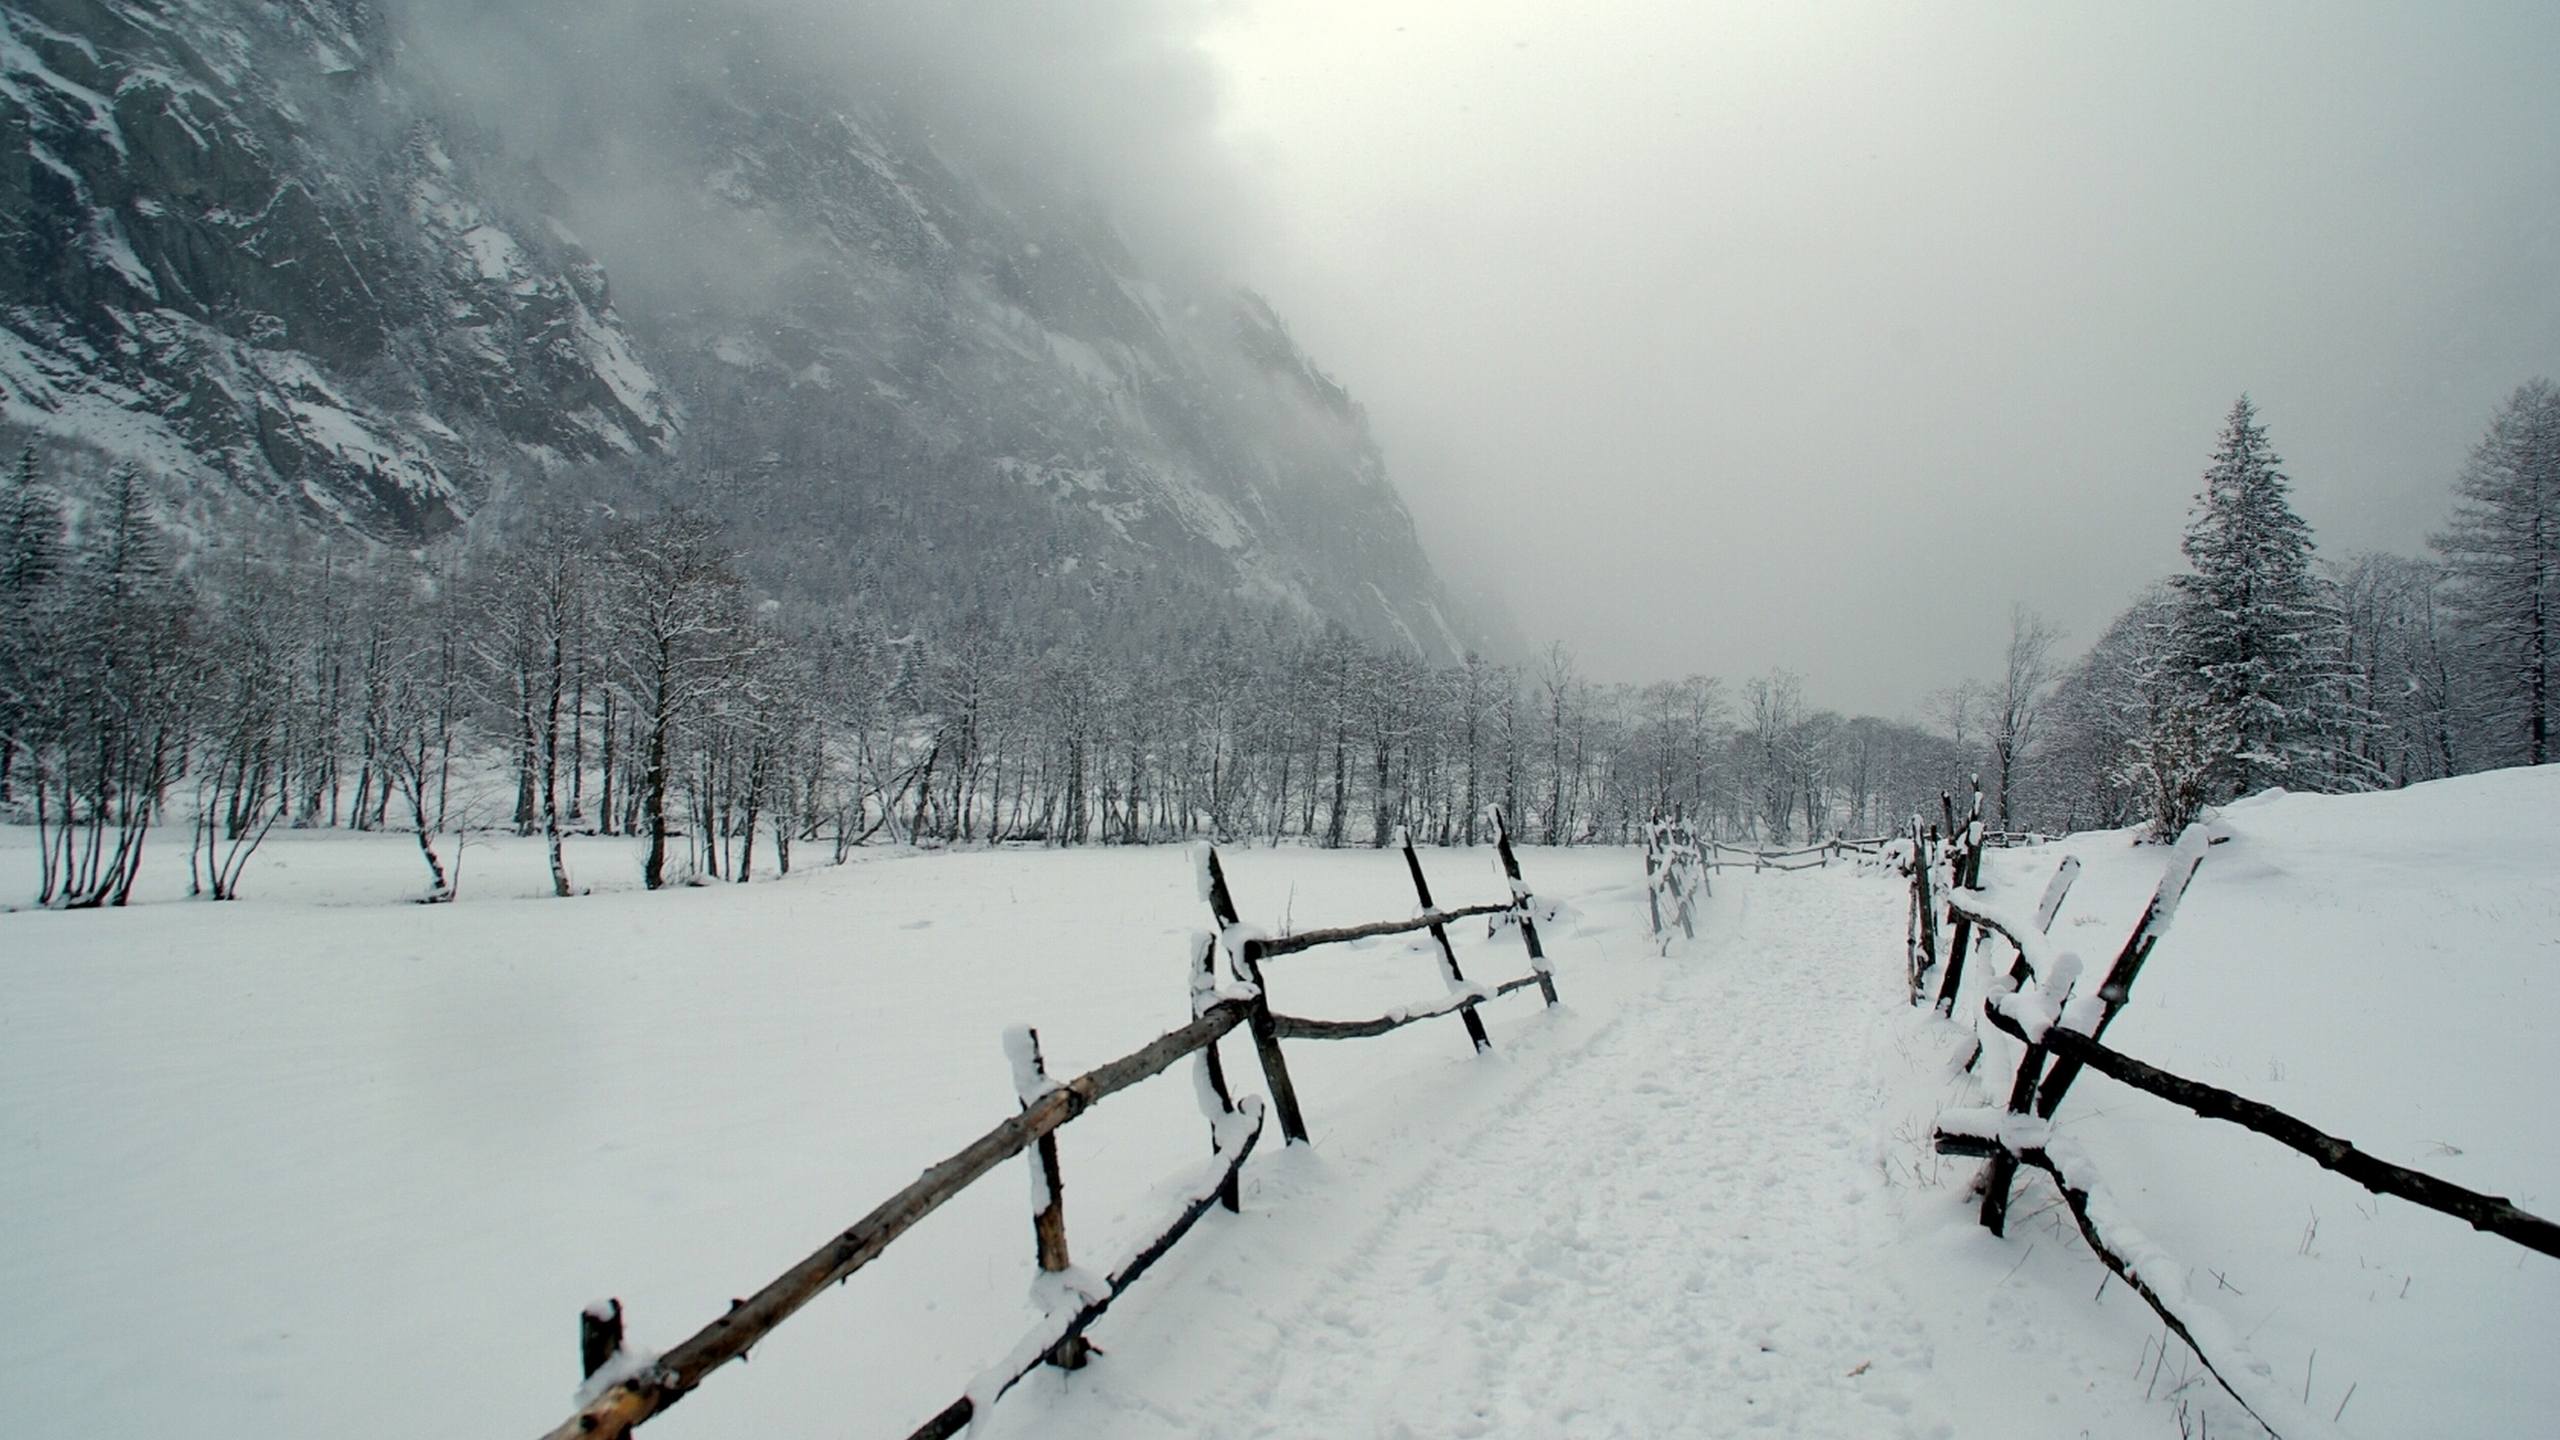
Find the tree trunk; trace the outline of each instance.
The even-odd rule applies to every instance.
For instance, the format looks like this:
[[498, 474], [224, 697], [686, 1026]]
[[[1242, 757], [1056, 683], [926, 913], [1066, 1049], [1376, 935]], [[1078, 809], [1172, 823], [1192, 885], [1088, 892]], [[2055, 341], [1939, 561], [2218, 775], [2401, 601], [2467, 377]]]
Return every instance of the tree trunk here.
[[644, 865], [644, 886], [651, 890], [664, 887], [667, 832], [665, 806], [668, 777], [673, 673], [672, 645], [663, 640], [659, 643], [654, 679], [656, 683], [644, 757], [641, 800], [649, 839]]

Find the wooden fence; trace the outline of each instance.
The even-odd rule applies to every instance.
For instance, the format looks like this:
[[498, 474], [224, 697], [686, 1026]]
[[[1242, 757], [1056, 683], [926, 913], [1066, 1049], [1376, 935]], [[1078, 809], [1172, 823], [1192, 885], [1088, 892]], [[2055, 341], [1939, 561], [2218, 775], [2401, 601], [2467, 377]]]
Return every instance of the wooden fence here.
[[[2085, 1156], [2055, 1134], [2050, 1123], [2078, 1074], [2089, 1068], [2204, 1117], [2236, 1124], [2287, 1147], [2376, 1194], [2395, 1195], [2541, 1253], [2560, 1258], [2560, 1227], [2512, 1204], [2387, 1161], [2259, 1101], [2149, 1065], [2102, 1044], [2103, 1036], [2168, 928], [2211, 843], [2202, 827], [2191, 827], [2174, 846], [2157, 888], [2093, 992], [2081, 992], [2079, 958], [2054, 949], [2047, 933], [2080, 867], [2066, 856], [2031, 914], [2014, 913], [1980, 894], [1980, 858], [1989, 838], [1980, 831], [1978, 790], [1973, 823], [1942, 841], [1915, 824], [1907, 865], [1913, 894], [1912, 996], [1918, 1004], [1934, 964], [1937, 911], [1944, 909], [1951, 933], [1935, 1007], [1954, 1015], [1968, 942], [1976, 933], [2008, 943], [2015, 956], [2006, 973], [1977, 988], [1979, 1022], [2016, 1040], [2023, 1050], [2004, 1105], [1942, 1114], [1933, 1139], [1939, 1154], [1985, 1158], [1979, 1219], [1993, 1234], [2003, 1234], [2016, 1174], [2022, 1166], [2046, 1172], [2091, 1250], [2187, 1344], [2224, 1391], [2272, 1435], [2322, 1432], [2324, 1423], [2241, 1359], [2244, 1347], [2189, 1301], [2182, 1276], [2109, 1205], [2092, 1205], [2103, 1193]], [[1982, 1058], [1979, 1040], [1968, 1070]]]
[[[587, 1380], [576, 1413], [547, 1433], [546, 1440], [614, 1440], [688, 1396], [715, 1370], [737, 1359], [811, 1300], [877, 1258], [898, 1237], [1004, 1161], [1030, 1150], [1037, 1177], [1032, 1229], [1037, 1267], [1058, 1280], [1047, 1312], [1010, 1352], [956, 1399], [913, 1431], [911, 1440], [953, 1436], [1033, 1369], [1045, 1363], [1073, 1370], [1088, 1361], [1084, 1332], [1213, 1207], [1240, 1208], [1239, 1173], [1260, 1135], [1265, 1109], [1257, 1097], [1234, 1099], [1228, 1087], [1217, 1041], [1240, 1026], [1251, 1035], [1285, 1139], [1304, 1144], [1308, 1132], [1280, 1042], [1363, 1038], [1454, 1013], [1479, 1054], [1492, 1047], [1476, 1009], [1499, 996], [1536, 985], [1548, 1007], [1558, 1003], [1553, 974], [1537, 930], [1534, 905], [1499, 809], [1489, 811], [1510, 895], [1497, 902], [1438, 909], [1411, 839], [1398, 836], [1420, 910], [1413, 918], [1271, 936], [1241, 923], [1217, 851], [1206, 847], [1200, 857], [1201, 891], [1218, 929], [1200, 945], [1190, 979], [1192, 1022], [1062, 1084], [1048, 1077], [1035, 1030], [1019, 1029], [1006, 1035], [1020, 1109], [886, 1199], [769, 1283], [660, 1356], [639, 1354], [626, 1347], [619, 1299], [592, 1305], [580, 1317], [581, 1355]], [[1211, 1152], [1173, 1215], [1144, 1242], [1117, 1261], [1099, 1283], [1072, 1278], [1056, 1131], [1108, 1097], [1198, 1055]], [[1264, 977], [1265, 962], [1330, 945], [1423, 930], [1436, 941], [1443, 992], [1422, 1002], [1364, 1020], [1307, 1019], [1274, 1011]], [[1527, 953], [1529, 973], [1491, 986], [1465, 980], [1446, 925], [1476, 915], [1516, 929]]]
[[1832, 863], [1861, 857], [1872, 858], [1881, 853], [1892, 837], [1836, 838], [1800, 847], [1775, 849], [1739, 846], [1713, 840], [1707, 841], [1707, 864], [1713, 869], [1748, 867], [1755, 871], [1790, 871], [1826, 867]]
[[1694, 939], [1697, 898], [1711, 893], [1710, 868], [1705, 851], [1684, 818], [1656, 816], [1648, 823], [1645, 834], [1645, 859], [1650, 927], [1659, 951], [1667, 954], [1671, 940], [1670, 927], [1676, 923], [1683, 939]]

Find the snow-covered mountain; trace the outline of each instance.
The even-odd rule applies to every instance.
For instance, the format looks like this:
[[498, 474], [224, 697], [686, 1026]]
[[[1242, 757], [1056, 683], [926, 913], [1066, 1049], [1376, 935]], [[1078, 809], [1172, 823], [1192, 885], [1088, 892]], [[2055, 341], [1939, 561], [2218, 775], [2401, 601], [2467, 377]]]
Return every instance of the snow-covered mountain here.
[[[1224, 285], [1176, 282], [1135, 258], [1086, 188], [986, 146], [953, 147], [887, 90], [814, 83], [771, 32], [747, 25], [669, 45], [663, 68], [627, 77], [636, 100], [527, 139], [423, 32], [366, 0], [14, 0], [0, 15], [0, 422], [150, 466], [197, 524], [271, 510], [403, 545], [434, 538], [518, 495], [561, 486], [610, 505], [634, 488], [719, 509], [778, 588], [919, 609], [1069, 609], [1162, 593], [1258, 597], [1444, 658], [1479, 642], [1432, 572], [1358, 405], [1305, 355], [1267, 304]], [[561, 9], [562, 29], [600, 9]]]

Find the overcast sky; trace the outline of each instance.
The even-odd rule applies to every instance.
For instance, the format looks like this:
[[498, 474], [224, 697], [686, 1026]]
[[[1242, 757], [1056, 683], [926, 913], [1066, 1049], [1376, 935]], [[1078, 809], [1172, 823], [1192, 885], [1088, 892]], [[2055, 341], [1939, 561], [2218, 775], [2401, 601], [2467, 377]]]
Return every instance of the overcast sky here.
[[2511, 387], [2560, 363], [2560, 5], [2134, 5], [1259, 0], [1213, 12], [1219, 123], [1257, 193], [1253, 270], [1308, 346], [1368, 404], [1396, 477], [1445, 570], [1500, 593], [1533, 641], [1564, 639], [1602, 679], [1797, 669], [1820, 704], [1906, 714], [1929, 688], [1992, 667], [2014, 598], [2047, 614], [2078, 649], [2147, 581], [2177, 568], [2179, 532], [2220, 419], [2243, 389], [2254, 395], [2324, 552], [2422, 548], [2463, 454]]

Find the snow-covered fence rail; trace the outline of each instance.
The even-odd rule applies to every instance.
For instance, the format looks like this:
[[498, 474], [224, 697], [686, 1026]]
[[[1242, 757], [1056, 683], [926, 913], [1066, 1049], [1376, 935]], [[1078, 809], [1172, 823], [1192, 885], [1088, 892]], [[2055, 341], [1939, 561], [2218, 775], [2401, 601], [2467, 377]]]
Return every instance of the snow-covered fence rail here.
[[1993, 1026], [2023, 1043], [2038, 1043], [2057, 1060], [2070, 1060], [2207, 1118], [2228, 1121], [2286, 1146], [2376, 1194], [2393, 1196], [2447, 1215], [2541, 1253], [2560, 1259], [2560, 1225], [2522, 1210], [2505, 1197], [2484, 1194], [2380, 1158], [2276, 1108], [2210, 1084], [2182, 1077], [2142, 1062], [2061, 1024], [2046, 1028], [2040, 1042], [2029, 1042], [2027, 1031], [2004, 1011], [1994, 1010], [1986, 1017]]
[[1841, 837], [1800, 847], [1776, 849], [1738, 846], [1715, 840], [1706, 841], [1708, 867], [1715, 869], [1748, 867], [1756, 871], [1771, 870], [1788, 871], [1826, 867], [1834, 861], [1853, 855], [1874, 856], [1889, 842], [1883, 838], [1855, 839]]
[[[1260, 1135], [1265, 1109], [1258, 1097], [1232, 1098], [1217, 1043], [1239, 1027], [1252, 1034], [1285, 1136], [1301, 1143], [1308, 1137], [1279, 1041], [1371, 1037], [1432, 1017], [1458, 1013], [1479, 1053], [1491, 1049], [1476, 1006], [1535, 984], [1551, 1007], [1558, 1000], [1526, 887], [1500, 811], [1491, 812], [1509, 900], [1439, 910], [1410, 839], [1402, 847], [1421, 912], [1410, 918], [1267, 938], [1240, 923], [1215, 849], [1203, 850], [1201, 882], [1220, 929], [1199, 946], [1190, 979], [1193, 1021], [1063, 1084], [1048, 1077], [1035, 1031], [1023, 1027], [1006, 1035], [1021, 1110], [937, 1164], [756, 1292], [663, 1354], [640, 1353], [626, 1346], [619, 1299], [590, 1305], [579, 1318], [585, 1383], [576, 1412], [544, 1440], [616, 1440], [689, 1395], [716, 1369], [738, 1359], [819, 1294], [869, 1264], [902, 1234], [1004, 1161], [1029, 1151], [1035, 1171], [1032, 1229], [1044, 1313], [1028, 1334], [956, 1399], [914, 1431], [910, 1440], [946, 1440], [1042, 1363], [1073, 1370], [1087, 1363], [1086, 1331], [1129, 1286], [1185, 1236], [1212, 1207], [1240, 1208], [1239, 1173]], [[1099, 1277], [1070, 1262], [1056, 1131], [1102, 1101], [1195, 1055], [1212, 1152], [1193, 1175], [1179, 1210]], [[1437, 941], [1445, 994], [1368, 1021], [1313, 1020], [1273, 1013], [1262, 982], [1261, 962], [1327, 945], [1424, 930]], [[1465, 982], [1445, 929], [1449, 921], [1490, 915], [1518, 928], [1532, 967], [1526, 976], [1489, 986]], [[1221, 985], [1215, 962], [1225, 954], [1232, 984]]]
[[[2094, 992], [2079, 993], [2080, 958], [2055, 948], [2046, 933], [2080, 866], [2066, 856], [2029, 918], [1976, 895], [1949, 888], [1946, 902], [1960, 929], [1975, 928], [2009, 942], [2017, 957], [2002, 981], [1984, 988], [1981, 1021], [2021, 1045], [2021, 1057], [2004, 1107], [1948, 1112], [1933, 1135], [1937, 1153], [1986, 1159], [1979, 1220], [1995, 1234], [2003, 1234], [2016, 1174], [2021, 1165], [2048, 1173], [2092, 1251], [2181, 1337], [2223, 1389], [2272, 1435], [2320, 1433], [2328, 1428], [2265, 1380], [2264, 1370], [2212, 1315], [2193, 1307], [2174, 1263], [2141, 1235], [2106, 1198], [2086, 1160], [2052, 1134], [2051, 1123], [2077, 1074], [2089, 1068], [2204, 1117], [2232, 1123], [2280, 1143], [2375, 1194], [2396, 1196], [2559, 1259], [2560, 1226], [2522, 1210], [2504, 1197], [2484, 1194], [2379, 1158], [2272, 1106], [2147, 1064], [2101, 1043], [2101, 1036], [2129, 999], [2130, 987], [2170, 926], [2210, 842], [2200, 825], [2182, 835], [2149, 902]], [[1915, 837], [1915, 902], [1926, 903], [1926, 837]], [[1961, 962], [1952, 951], [1940, 1009], [1951, 1014]], [[1970, 862], [1978, 867], [1981, 836], [1970, 836]], [[1961, 850], [1950, 871], [1966, 869]]]
[[[1438, 909], [1410, 836], [1397, 837], [1421, 911], [1414, 917], [1270, 936], [1242, 924], [1217, 849], [1205, 846], [1201, 858], [1201, 889], [1219, 929], [1203, 946], [1194, 980], [1195, 995], [1216, 990], [1215, 961], [1222, 953], [1247, 1008], [1247, 1018], [1286, 1140], [1302, 1143], [1309, 1137], [1280, 1043], [1283, 1038], [1334, 1040], [1377, 1037], [1420, 1021], [1454, 1013], [1461, 1018], [1473, 1049], [1486, 1054], [1492, 1046], [1476, 1008], [1487, 1001], [1535, 985], [1549, 1007], [1559, 1003], [1552, 972], [1536, 927], [1532, 902], [1500, 808], [1490, 807], [1497, 852], [1511, 895], [1507, 901]], [[1439, 958], [1444, 994], [1366, 1020], [1326, 1020], [1278, 1014], [1270, 1008], [1263, 962], [1331, 945], [1422, 931], [1431, 933]], [[1476, 916], [1498, 917], [1520, 933], [1530, 965], [1529, 974], [1491, 986], [1466, 981], [1445, 928], [1449, 922]]]
[[[922, 1174], [778, 1277], [662, 1355], [647, 1357], [620, 1348], [620, 1303], [611, 1303], [612, 1347], [597, 1344], [595, 1309], [581, 1319], [589, 1385], [578, 1411], [547, 1434], [546, 1440], [614, 1440], [689, 1395], [713, 1370], [746, 1356], [752, 1347], [816, 1296], [866, 1266], [907, 1230], [1007, 1159], [1022, 1153], [1114, 1093], [1153, 1077], [1191, 1054], [1215, 1055], [1215, 1041], [1248, 1020], [1248, 1005], [1239, 999], [1203, 1006], [1194, 1021], [1065, 1083], [1027, 1086], [1022, 1109]], [[918, 1433], [947, 1435], [1024, 1374], [1076, 1338], [1122, 1289], [1192, 1227], [1208, 1205], [1196, 1199], [1092, 1293], [1074, 1292], [1075, 1305], [1053, 1310], [1025, 1343], [1031, 1357], [1006, 1374], [1000, 1366]], [[1234, 1177], [1259, 1134], [1262, 1108], [1249, 1099], [1213, 1122], [1213, 1180], [1205, 1193], [1234, 1207]], [[1056, 1259], [1064, 1263], [1062, 1212], [1035, 1219], [1035, 1237], [1045, 1262], [1051, 1256], [1047, 1234], [1056, 1230]], [[1052, 1153], [1042, 1157], [1047, 1214], [1061, 1204]], [[1225, 1101], [1222, 1081], [1212, 1088]]]

